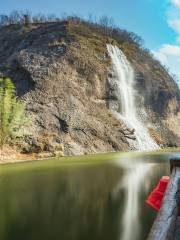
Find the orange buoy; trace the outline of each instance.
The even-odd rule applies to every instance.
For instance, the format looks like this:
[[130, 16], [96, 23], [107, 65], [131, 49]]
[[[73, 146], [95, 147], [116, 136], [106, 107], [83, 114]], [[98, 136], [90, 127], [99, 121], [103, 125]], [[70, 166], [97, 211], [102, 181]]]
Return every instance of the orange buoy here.
[[158, 184], [153, 190], [148, 197], [146, 201], [146, 203], [156, 210], [159, 211], [161, 207], [163, 197], [167, 187], [170, 177], [168, 176], [163, 176], [160, 180]]

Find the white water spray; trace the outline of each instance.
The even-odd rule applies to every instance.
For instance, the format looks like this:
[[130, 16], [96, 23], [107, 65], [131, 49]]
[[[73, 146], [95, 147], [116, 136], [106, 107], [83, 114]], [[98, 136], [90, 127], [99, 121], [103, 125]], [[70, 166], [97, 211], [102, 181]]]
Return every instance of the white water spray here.
[[135, 102], [135, 91], [133, 87], [135, 80], [133, 68], [131, 66], [126, 57], [123, 53], [118, 47], [108, 44], [107, 47], [110, 56], [112, 60], [115, 77], [114, 79], [117, 90], [119, 95], [118, 98], [121, 108], [120, 112], [115, 112], [118, 118], [120, 118], [126, 124], [128, 128], [135, 130], [134, 134], [137, 140], [129, 140], [131, 145], [133, 145], [135, 149], [140, 150], [149, 150], [158, 149], [158, 146], [154, 140], [150, 136], [147, 129], [139, 119], [137, 115], [137, 108]]

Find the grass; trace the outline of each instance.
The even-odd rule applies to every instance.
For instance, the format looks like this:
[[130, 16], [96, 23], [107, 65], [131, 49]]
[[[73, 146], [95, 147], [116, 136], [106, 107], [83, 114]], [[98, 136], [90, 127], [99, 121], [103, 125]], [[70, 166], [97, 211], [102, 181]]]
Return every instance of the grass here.
[[93, 50], [101, 53], [105, 53], [106, 49], [106, 45], [104, 37], [100, 33], [96, 33], [91, 30], [88, 26], [82, 23], [77, 24], [73, 23], [69, 23], [68, 28], [69, 31], [72, 36], [80, 43], [87, 46], [88, 47]]
[[57, 157], [49, 159], [41, 160], [36, 160], [25, 162], [14, 163], [10, 163], [4, 164], [0, 166], [0, 173], [3, 172], [3, 173], [8, 171], [26, 171], [42, 169], [46, 169], [69, 166], [76, 166], [80, 165], [81, 166], [95, 164], [93, 163], [99, 164], [107, 162], [111, 163], [114, 158], [115, 160], [115, 153], [102, 153], [104, 154], [84, 155], [80, 156], [64, 157]]

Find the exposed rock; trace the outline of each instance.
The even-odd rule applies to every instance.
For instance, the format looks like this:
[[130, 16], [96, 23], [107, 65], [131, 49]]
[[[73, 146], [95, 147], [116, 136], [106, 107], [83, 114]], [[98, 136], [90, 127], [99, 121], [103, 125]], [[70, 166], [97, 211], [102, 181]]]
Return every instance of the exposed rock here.
[[58, 157], [63, 157], [64, 155], [63, 151], [54, 151], [55, 156]]
[[[26, 108], [32, 117], [32, 122], [29, 131], [29, 138], [25, 139], [21, 144], [23, 152], [41, 152], [45, 153], [72, 155], [124, 150], [129, 150], [131, 149], [126, 138], [134, 139], [134, 130], [127, 129], [109, 110], [109, 104], [113, 104], [114, 108], [121, 110], [117, 98], [116, 86], [113, 86], [110, 79], [113, 79], [113, 72], [110, 71], [111, 67], [111, 62], [107, 52], [105, 39], [103, 35], [97, 33], [88, 35], [79, 30], [81, 26], [74, 23], [68, 24], [63, 22], [40, 25], [32, 25], [25, 29], [23, 26], [11, 26], [2, 28], [0, 38], [0, 72], [4, 75], [11, 76], [17, 87], [17, 94], [26, 104]], [[125, 43], [119, 45], [133, 65], [135, 69], [137, 83], [136, 87], [137, 93], [137, 103], [140, 107], [145, 106], [146, 111], [148, 116], [147, 121], [152, 123], [155, 127], [154, 131], [161, 134], [163, 141], [157, 140], [163, 145], [174, 144], [179, 145], [179, 133], [172, 127], [174, 120], [178, 126], [176, 115], [177, 115], [180, 109], [180, 93], [178, 87], [163, 67], [156, 61], [146, 51]], [[64, 147], [58, 149], [57, 145]]]
[[53, 153], [48, 151], [46, 152], [42, 152], [38, 153], [37, 158], [39, 158], [42, 159], [40, 158], [44, 159], [52, 157], [53, 157], [57, 156]]

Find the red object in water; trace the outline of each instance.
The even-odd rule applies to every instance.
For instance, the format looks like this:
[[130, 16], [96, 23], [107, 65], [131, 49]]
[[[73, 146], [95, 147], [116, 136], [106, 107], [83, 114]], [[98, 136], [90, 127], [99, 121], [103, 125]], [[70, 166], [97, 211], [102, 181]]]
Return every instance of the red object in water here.
[[167, 187], [170, 177], [168, 176], [163, 176], [160, 180], [158, 184], [153, 190], [148, 197], [146, 201], [146, 203], [150, 205], [153, 208], [158, 211], [160, 210], [162, 202], [163, 197]]

